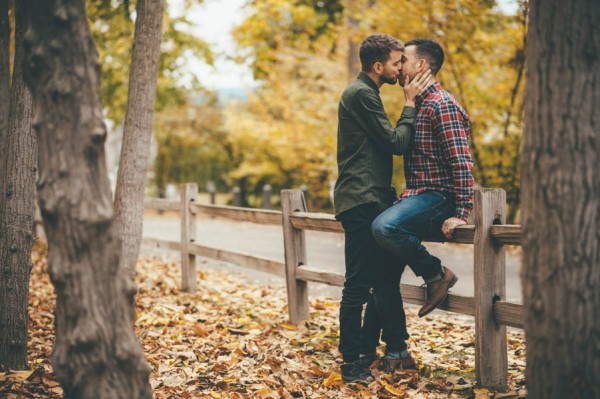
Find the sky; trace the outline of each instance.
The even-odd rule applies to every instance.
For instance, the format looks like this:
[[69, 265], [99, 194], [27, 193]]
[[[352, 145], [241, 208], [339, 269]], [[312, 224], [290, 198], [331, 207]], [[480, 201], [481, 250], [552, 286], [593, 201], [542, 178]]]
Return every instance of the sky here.
[[[216, 56], [216, 61], [214, 67], [205, 64], [194, 59], [190, 60], [189, 67], [205, 87], [215, 90], [222, 89], [248, 89], [256, 86], [250, 70], [247, 66], [237, 64], [228, 57], [236, 53], [236, 46], [231, 34], [231, 29], [242, 22], [247, 13], [243, 7], [247, 0], [204, 0], [202, 4], [194, 8], [187, 16], [194, 23], [193, 32], [210, 44]], [[507, 13], [515, 13], [518, 6], [516, 0], [498, 0], [499, 7]], [[169, 3], [174, 16], [180, 15], [182, 0], [176, 0]]]
[[[246, 66], [239, 65], [228, 58], [236, 53], [236, 46], [231, 34], [232, 29], [243, 21], [246, 14], [243, 7], [247, 0], [204, 0], [202, 4], [196, 7], [187, 15], [188, 19], [194, 23], [194, 27], [192, 31], [208, 43], [215, 54], [216, 58], [214, 67], [192, 59], [190, 68], [199, 79], [202, 84], [211, 89], [247, 88], [255, 86], [250, 69]], [[180, 15], [181, 5], [181, 0], [174, 0], [170, 6], [174, 16]]]

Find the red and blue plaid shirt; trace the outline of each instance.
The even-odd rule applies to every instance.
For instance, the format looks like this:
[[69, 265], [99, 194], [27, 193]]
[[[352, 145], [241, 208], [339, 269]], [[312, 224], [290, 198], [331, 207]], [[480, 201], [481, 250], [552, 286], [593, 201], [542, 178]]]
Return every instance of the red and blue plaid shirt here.
[[416, 97], [415, 101], [418, 112], [416, 120], [416, 129], [413, 144], [404, 157], [404, 165], [406, 184], [401, 196], [403, 198], [419, 194], [427, 190], [436, 190], [453, 194], [456, 201], [456, 217], [466, 222], [473, 207], [473, 189], [474, 181], [472, 173], [473, 165], [469, 150], [468, 137], [470, 130], [470, 125], [468, 115], [452, 95], [442, 89], [438, 81], [428, 87]]

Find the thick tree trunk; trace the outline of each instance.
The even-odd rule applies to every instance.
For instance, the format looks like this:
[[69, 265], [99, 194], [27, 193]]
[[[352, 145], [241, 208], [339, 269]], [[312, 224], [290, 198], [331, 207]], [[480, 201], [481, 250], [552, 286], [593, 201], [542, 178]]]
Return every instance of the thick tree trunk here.
[[119, 164], [114, 206], [116, 226], [122, 241], [122, 266], [125, 273], [133, 278], [142, 238], [143, 216], [143, 204], [152, 131], [158, 69], [162, 32], [163, 0], [138, 0], [136, 7], [137, 18], [136, 18], [127, 110], [124, 127], [123, 140]]
[[39, 198], [49, 245], [49, 272], [57, 294], [55, 317], [56, 340], [52, 356], [53, 366], [67, 398], [122, 399], [152, 398], [148, 381], [149, 369], [135, 336], [132, 323], [135, 286], [120, 270], [120, 241], [114, 227], [112, 201], [105, 163], [104, 144], [107, 133], [102, 114], [98, 57], [88, 25], [84, 0], [28, 0], [30, 21], [26, 39], [25, 71], [27, 82], [32, 91], [35, 117], [34, 123], [39, 145]]
[[[6, 139], [8, 124], [9, 107], [10, 101], [10, 86], [9, 82], [10, 76], [10, 62], [9, 58], [10, 40], [10, 34], [9, 11], [8, 1], [2, 0], [0, 3], [0, 143], [4, 143]], [[4, 159], [3, 155], [4, 145], [0, 145], [0, 160]]]
[[36, 193], [35, 186], [37, 151], [35, 136], [31, 126], [32, 110], [30, 93], [23, 79], [23, 38], [25, 31], [26, 16], [23, 2], [16, 2], [16, 13], [15, 56], [10, 99], [9, 124], [7, 134], [2, 144], [4, 157], [0, 159], [1, 174], [0, 181], [1, 196], [0, 201], [0, 363], [12, 369], [27, 369], [27, 333], [29, 276], [31, 268], [31, 252], [33, 241], [33, 231]]
[[526, 317], [528, 397], [533, 399], [600, 398], [600, 90], [600, 3], [596, 0], [531, 0], [529, 36], [528, 71], [522, 162], [523, 266], [522, 275]]

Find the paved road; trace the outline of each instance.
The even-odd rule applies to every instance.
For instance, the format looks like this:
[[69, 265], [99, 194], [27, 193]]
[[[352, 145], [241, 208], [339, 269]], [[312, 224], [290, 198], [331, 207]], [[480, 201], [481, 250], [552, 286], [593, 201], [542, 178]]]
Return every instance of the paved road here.
[[[205, 217], [200, 217], [197, 221], [197, 243], [203, 245], [247, 253], [276, 260], [283, 261], [284, 253], [282, 229], [276, 226], [265, 226], [242, 222], [236, 222]], [[441, 258], [444, 264], [453, 270], [461, 278], [452, 290], [456, 294], [472, 296], [474, 291], [473, 274], [473, 246], [468, 245], [430, 243], [426, 245], [431, 253]], [[307, 263], [311, 266], [328, 270], [344, 272], [343, 238], [342, 234], [306, 231], [307, 251]], [[151, 216], [147, 215], [144, 220], [144, 236], [178, 241], [180, 232], [179, 219], [172, 216]], [[507, 301], [521, 303], [520, 266], [520, 250], [509, 250], [507, 254]], [[232, 266], [217, 262], [208, 262], [207, 266], [225, 268], [237, 271], [261, 282], [276, 281], [282, 282], [280, 278], [246, 268]], [[331, 287], [315, 283], [309, 283], [309, 293], [339, 297], [341, 292], [341, 287]], [[422, 280], [417, 278], [408, 267], [402, 278], [403, 283], [420, 285]], [[158, 250], [145, 247], [141, 250], [145, 253], [151, 253]], [[178, 258], [178, 254], [172, 251], [170, 256]]]

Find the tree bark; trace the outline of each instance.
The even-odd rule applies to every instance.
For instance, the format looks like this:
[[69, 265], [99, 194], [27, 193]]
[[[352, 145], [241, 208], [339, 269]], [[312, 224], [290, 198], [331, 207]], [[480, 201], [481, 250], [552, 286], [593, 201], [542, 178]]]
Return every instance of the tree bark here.
[[[348, 30], [348, 48], [347, 63], [348, 81], [353, 81], [361, 70], [361, 64], [359, 54], [360, 45], [361, 41], [354, 37], [359, 26], [359, 20], [354, 16], [360, 14], [356, 6], [351, 0], [346, 0], [344, 4], [344, 11], [346, 15], [346, 23]], [[375, 0], [368, 0], [367, 5], [367, 10], [360, 10], [361, 13], [367, 12], [376, 5], [377, 1]]]
[[36, 193], [35, 186], [37, 156], [37, 150], [35, 136], [31, 126], [32, 112], [31, 95], [23, 79], [23, 37], [25, 32], [26, 12], [23, 2], [16, 2], [15, 58], [11, 89], [8, 130], [2, 143], [3, 153], [0, 181], [1, 192], [0, 203], [0, 363], [12, 369], [27, 369], [28, 297]]
[[39, 200], [49, 245], [49, 273], [57, 294], [55, 317], [56, 340], [52, 355], [54, 370], [64, 390], [65, 398], [124, 399], [152, 397], [148, 381], [149, 369], [133, 330], [133, 298], [136, 291], [133, 283], [120, 271], [120, 241], [114, 227], [112, 201], [105, 161], [104, 145], [107, 130], [103, 121], [98, 56], [88, 25], [84, 0], [29, 0], [29, 28], [26, 38], [25, 75], [32, 92], [34, 107], [34, 123], [39, 145]]
[[163, 0], [138, 0], [136, 7], [137, 18], [136, 18], [127, 110], [125, 120], [122, 146], [119, 164], [114, 206], [116, 226], [122, 241], [122, 263], [124, 272], [133, 278], [135, 274], [137, 260], [141, 243], [143, 223], [143, 203], [148, 167], [148, 162], [152, 131], [160, 48], [162, 34]]
[[[0, 143], [4, 143], [6, 139], [8, 124], [10, 97], [10, 62], [9, 58], [10, 54], [10, 33], [9, 10], [8, 1], [2, 0], [0, 3]], [[3, 154], [3, 144], [0, 148], [0, 160], [4, 159]]]
[[361, 70], [361, 65], [359, 57], [359, 51], [360, 43], [353, 37], [356, 30], [358, 26], [358, 20], [352, 16], [348, 16], [347, 19], [348, 33], [349, 31], [348, 46], [347, 68], [348, 74], [348, 81], [353, 81]]
[[526, 317], [528, 397], [533, 399], [600, 398], [600, 174], [598, 170], [600, 163], [600, 54], [600, 3], [596, 0], [532, 0], [530, 4], [530, 25], [528, 33], [528, 68], [522, 162], [523, 264], [522, 276]]

